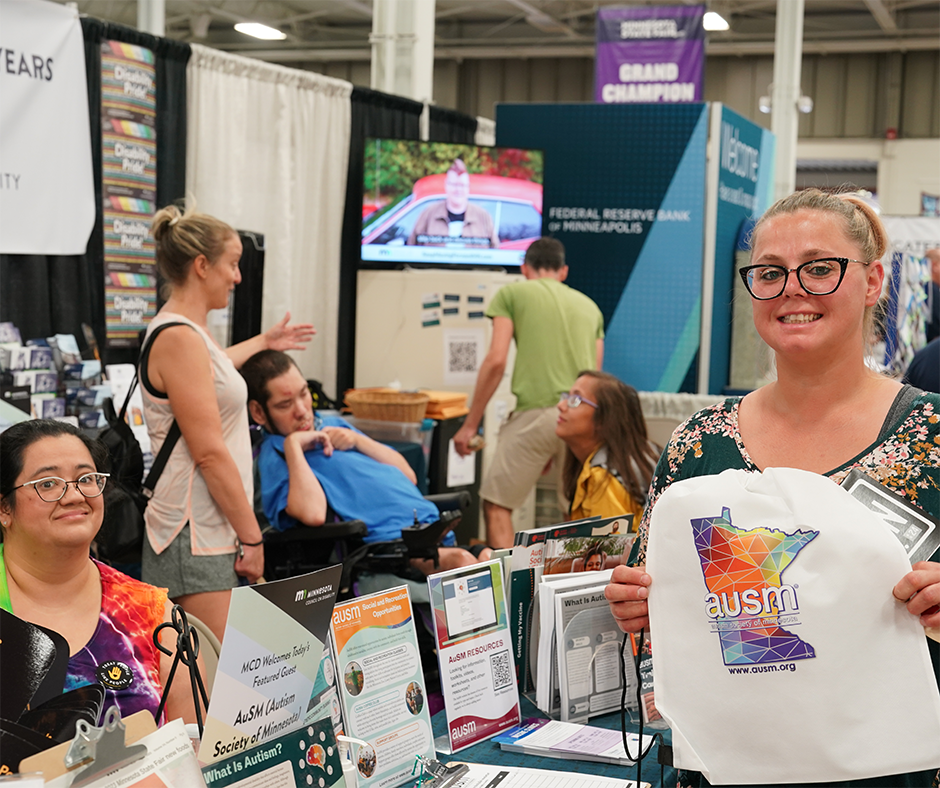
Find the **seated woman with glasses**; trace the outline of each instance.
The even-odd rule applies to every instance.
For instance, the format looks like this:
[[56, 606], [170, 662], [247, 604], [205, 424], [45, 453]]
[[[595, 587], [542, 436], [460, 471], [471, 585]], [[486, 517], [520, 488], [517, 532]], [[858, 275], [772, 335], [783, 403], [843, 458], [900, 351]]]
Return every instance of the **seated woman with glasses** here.
[[579, 519], [592, 516], [610, 517], [623, 514], [639, 515], [642, 511], [653, 470], [659, 457], [660, 450], [649, 441], [638, 395], [634, 389], [608, 373], [588, 370], [580, 372], [572, 389], [560, 397], [556, 434], [567, 444], [565, 464], [562, 470], [562, 482], [565, 495], [570, 502], [569, 519]]
[[[68, 642], [69, 656], [64, 691], [95, 682], [106, 688], [102, 714], [115, 703], [123, 716], [145, 709], [156, 715], [172, 659], [156, 649], [152, 636], [155, 628], [171, 619], [166, 590], [146, 585], [90, 558], [89, 549], [101, 525], [105, 503], [103, 494], [109, 474], [98, 471], [108, 463], [105, 448], [70, 425], [49, 419], [17, 423], [0, 434], [0, 524], [3, 539], [0, 549], [0, 607], [21, 619], [59, 633]], [[189, 682], [177, 676], [168, 695], [165, 714], [168, 721], [182, 716], [185, 722], [196, 722]], [[161, 643], [172, 651], [174, 630], [167, 628], [161, 634]]]
[[[872, 371], [865, 364], [866, 347], [874, 337], [875, 311], [881, 299], [886, 270], [880, 260], [889, 246], [884, 227], [876, 213], [858, 198], [806, 189], [776, 202], [758, 221], [751, 236], [751, 263], [740, 272], [753, 301], [753, 319], [758, 333], [775, 354], [777, 379], [743, 397], [729, 398], [694, 415], [675, 431], [657, 466], [629, 566], [616, 567], [605, 593], [621, 630], [636, 633], [649, 627], [648, 597], [656, 592], [654, 581], [644, 568], [652, 510], [662, 493], [674, 482], [733, 469], [752, 471], [785, 467], [814, 472], [839, 485], [853, 469], [859, 469], [931, 516], [940, 515], [940, 395], [923, 392]], [[926, 627], [940, 627], [940, 553], [918, 563], [891, 589], [885, 589], [886, 604], [900, 603]], [[865, 785], [930, 785], [937, 772], [931, 771], [863, 781]], [[680, 772], [679, 784], [687, 787], [708, 784], [698, 772]], [[940, 670], [937, 642], [928, 641], [935, 670]], [[876, 697], [891, 690], [879, 682], [866, 690]], [[723, 702], [703, 687], [702, 704]]]

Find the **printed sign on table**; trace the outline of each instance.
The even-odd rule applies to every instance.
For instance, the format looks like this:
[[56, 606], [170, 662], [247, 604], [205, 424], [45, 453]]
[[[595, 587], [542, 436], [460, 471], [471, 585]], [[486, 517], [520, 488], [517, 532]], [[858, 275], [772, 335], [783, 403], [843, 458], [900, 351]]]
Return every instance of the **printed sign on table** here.
[[498, 560], [430, 576], [428, 583], [434, 617], [435, 633], [451, 751], [456, 752], [518, 724], [520, 717], [518, 690], [514, 667], [501, 565]]
[[203, 768], [202, 772], [207, 788], [333, 788], [343, 788], [345, 782], [332, 724], [329, 718], [325, 718], [276, 739]]
[[702, 22], [705, 10], [703, 6], [673, 6], [611, 7], [598, 9], [596, 33], [595, 101], [602, 103], [684, 103], [701, 101], [705, 35]]
[[341, 566], [334, 566], [316, 572], [284, 580], [233, 589], [222, 649], [199, 753], [200, 762], [209, 764], [300, 728], [303, 724], [314, 689], [341, 575]]
[[337, 605], [333, 613], [331, 629], [336, 657], [337, 675], [347, 735], [367, 741], [370, 746], [360, 746], [355, 758], [359, 788], [392, 788], [408, 781], [413, 769], [416, 755], [434, 758], [434, 742], [427, 702], [426, 689], [411, 606], [407, 587], [399, 587]]
[[156, 100], [155, 61], [153, 52], [142, 47], [115, 41], [106, 41], [101, 44], [102, 91], [102, 179], [103, 201], [106, 326], [108, 347], [136, 346], [138, 334], [156, 313], [155, 244], [149, 234], [151, 221], [156, 207], [156, 135], [155, 130]]

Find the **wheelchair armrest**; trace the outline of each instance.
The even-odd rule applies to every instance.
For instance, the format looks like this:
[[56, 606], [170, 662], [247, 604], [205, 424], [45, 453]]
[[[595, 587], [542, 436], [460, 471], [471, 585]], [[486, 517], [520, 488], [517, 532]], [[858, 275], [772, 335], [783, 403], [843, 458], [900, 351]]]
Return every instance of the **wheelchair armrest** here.
[[329, 523], [319, 526], [299, 526], [282, 531], [276, 531], [272, 530], [264, 533], [264, 542], [276, 544], [300, 541], [334, 541], [340, 539], [364, 538], [368, 532], [368, 528], [362, 520], [351, 520], [335, 523]]
[[445, 534], [454, 529], [460, 522], [462, 514], [459, 510], [442, 512], [439, 520], [433, 523], [412, 526], [402, 530], [402, 539], [407, 549], [409, 556], [416, 558], [432, 558], [436, 561], [438, 545]]
[[469, 492], [465, 490], [460, 490], [455, 492], [439, 493], [425, 496], [425, 499], [433, 503], [437, 506], [438, 510], [442, 512], [455, 510], [462, 511], [466, 510], [471, 504], [471, 496]]

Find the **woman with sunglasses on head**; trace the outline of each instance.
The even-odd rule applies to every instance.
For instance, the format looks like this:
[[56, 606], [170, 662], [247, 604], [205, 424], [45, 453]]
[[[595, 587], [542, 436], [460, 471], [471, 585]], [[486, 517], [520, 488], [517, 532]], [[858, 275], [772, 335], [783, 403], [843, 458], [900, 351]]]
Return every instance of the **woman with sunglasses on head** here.
[[[101, 714], [117, 703], [123, 718], [144, 708], [155, 715], [173, 660], [156, 649], [152, 637], [154, 629], [171, 618], [166, 590], [146, 585], [90, 558], [88, 550], [102, 523], [105, 502], [107, 450], [67, 423], [37, 419], [13, 425], [0, 435], [0, 528], [4, 537], [0, 548], [0, 607], [21, 619], [59, 633], [68, 642], [69, 656], [64, 691], [97, 682], [107, 691]], [[165, 714], [168, 721], [182, 716], [185, 722], [196, 722], [189, 682], [176, 677], [168, 695]], [[173, 652], [175, 631], [168, 628], [161, 634], [161, 644]]]
[[[881, 297], [885, 271], [880, 259], [889, 245], [883, 225], [873, 210], [857, 198], [809, 189], [780, 200], [759, 219], [751, 236], [751, 265], [740, 271], [752, 299], [755, 329], [775, 353], [777, 379], [742, 398], [732, 398], [695, 414], [675, 431], [656, 469], [630, 565], [616, 568], [606, 593], [614, 617], [624, 632], [638, 632], [649, 626], [648, 599], [656, 583], [644, 570], [651, 513], [660, 495], [674, 482], [734, 469], [758, 472], [771, 467], [797, 468], [826, 476], [838, 485], [856, 467], [933, 517], [940, 517], [940, 396], [902, 385], [866, 367], [866, 347], [874, 335], [874, 311]], [[940, 627], [940, 554], [919, 563], [893, 587], [893, 594], [924, 627]], [[935, 772], [865, 780], [863, 785], [931, 785]], [[680, 772], [680, 785], [706, 785], [700, 774]], [[938, 643], [928, 640], [931, 657], [940, 682]]]
[[558, 405], [559, 415], [555, 432], [567, 445], [562, 481], [566, 498], [571, 502], [569, 516], [571, 520], [594, 516], [609, 517], [633, 513], [638, 518], [642, 511], [653, 470], [661, 452], [649, 441], [638, 395], [635, 390], [611, 374], [586, 369], [580, 373], [570, 391], [562, 395]]

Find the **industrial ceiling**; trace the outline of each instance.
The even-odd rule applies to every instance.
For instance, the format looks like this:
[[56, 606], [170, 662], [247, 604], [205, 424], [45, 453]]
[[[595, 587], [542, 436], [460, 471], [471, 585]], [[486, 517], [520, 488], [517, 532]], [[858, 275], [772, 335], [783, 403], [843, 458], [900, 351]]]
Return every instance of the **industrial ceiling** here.
[[[297, 67], [333, 61], [367, 61], [371, 58], [372, 0], [165, 0], [165, 36]], [[435, 55], [437, 59], [477, 59], [593, 57], [595, 20], [598, 7], [680, 4], [681, 0], [657, 3], [629, 2], [622, 0], [435, 0]], [[880, 52], [940, 49], [940, 4], [935, 0], [805, 0], [804, 25], [804, 53]], [[730, 23], [729, 31], [708, 33], [706, 53], [710, 56], [773, 54], [776, 0], [709, 0], [708, 9], [719, 13]], [[81, 13], [137, 28], [137, 3], [126, 0], [79, 0], [76, 4]], [[261, 22], [285, 32], [286, 40], [274, 42], [256, 40], [233, 30], [234, 23], [243, 21]]]

